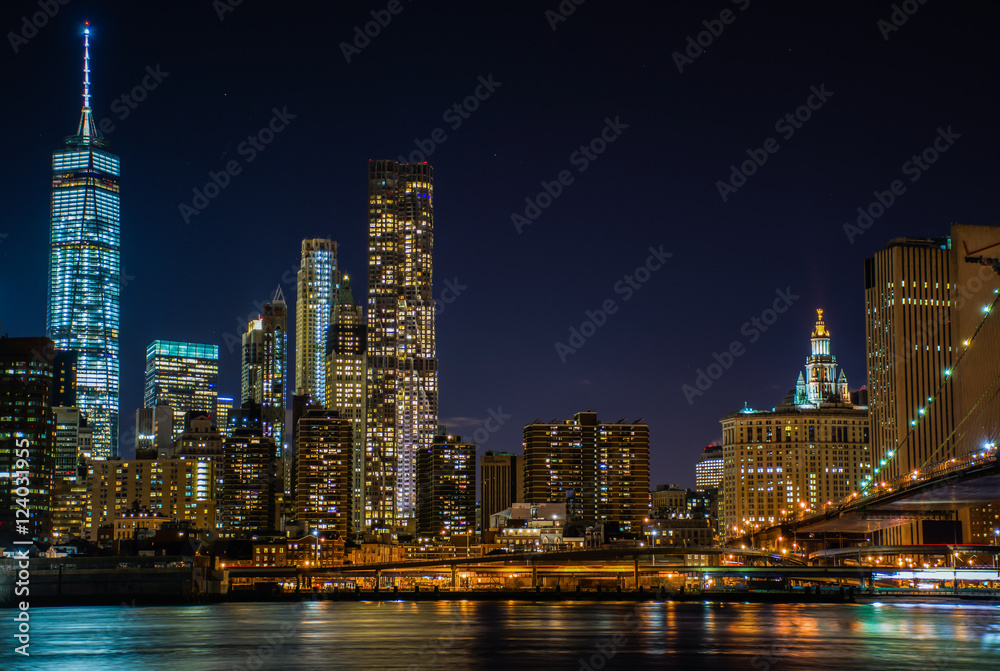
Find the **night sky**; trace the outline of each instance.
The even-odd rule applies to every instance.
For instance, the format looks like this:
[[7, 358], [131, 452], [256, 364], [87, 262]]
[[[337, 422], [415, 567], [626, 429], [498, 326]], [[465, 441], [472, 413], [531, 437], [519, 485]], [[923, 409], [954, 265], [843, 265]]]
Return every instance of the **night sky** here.
[[[408, 156], [424, 143], [435, 170], [435, 296], [442, 300], [437, 326], [441, 423], [468, 437], [495, 413], [505, 421], [478, 449], [520, 450], [522, 425], [594, 408], [603, 421], [644, 418], [650, 425], [652, 482], [692, 486], [700, 448], [721, 438], [720, 417], [744, 405], [767, 409], [780, 402], [803, 367], [816, 308], [825, 308], [834, 350], [854, 391], [865, 383], [863, 261], [895, 236], [944, 236], [950, 222], [997, 224], [996, 32], [1000, 11], [984, 2], [903, 2], [892, 25], [893, 3], [782, 3], [779, 9], [756, 0], [674, 3], [561, 2], [574, 13], [555, 19], [559, 2], [420, 2], [385, 3], [245, 1], [219, 16], [225, 1], [108, 3], [73, 0], [26, 41], [6, 36], [0, 51], [5, 139], [0, 222], [0, 330], [14, 337], [44, 334], [51, 153], [76, 128], [81, 104], [82, 23], [90, 20], [94, 114], [115, 126], [107, 136], [122, 162], [121, 434], [126, 436], [142, 399], [145, 348], [154, 338], [219, 344], [222, 395], [239, 397], [238, 335], [280, 283], [289, 303], [291, 328], [301, 238], [328, 236], [338, 241], [341, 267], [354, 277], [356, 300], [366, 291], [367, 160]], [[908, 188], [867, 230], [849, 240], [843, 228], [898, 178]], [[234, 159], [241, 171], [187, 224], [178, 207]], [[682, 390], [736, 341], [743, 351], [692, 404]], [[0, 9], [0, 30], [24, 33], [22, 17], [40, 12], [37, 2], [10, 0]], [[364, 48], [342, 52], [374, 10], [392, 18]], [[736, 191], [718, 187], [749, 154], [768, 158]], [[615, 310], [570, 353], [570, 333], [607, 302]], [[260, 152], [243, 143], [270, 123], [275, 109], [292, 117]], [[772, 307], [780, 291], [796, 296], [765, 332], [743, 325]], [[933, 144], [941, 128], [951, 138], [935, 164], [906, 164]], [[560, 194], [537, 213], [525, 204], [563, 174]], [[145, 80], [150, 86], [133, 109], [120, 99]], [[670, 257], [641, 272], [652, 248]], [[811, 102], [805, 122], [781, 120]], [[534, 222], [517, 227], [511, 217], [527, 210]], [[453, 111], [478, 90], [470, 113]], [[588, 144], [601, 154], [577, 153]]]

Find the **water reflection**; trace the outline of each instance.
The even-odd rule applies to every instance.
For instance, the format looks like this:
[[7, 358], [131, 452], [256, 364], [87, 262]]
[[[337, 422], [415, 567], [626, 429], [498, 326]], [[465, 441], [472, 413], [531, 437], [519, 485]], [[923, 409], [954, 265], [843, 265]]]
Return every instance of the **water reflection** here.
[[367, 603], [329, 602], [226, 604], [181, 607], [113, 607], [33, 609], [30, 664], [25, 664], [5, 651], [4, 668], [42, 670], [85, 669], [89, 671], [181, 669], [195, 671], [354, 669], [452, 669], [539, 669], [736, 668], [789, 670], [974, 668], [994, 665], [1000, 650], [999, 610], [996, 606], [812, 605], [645, 603], [401, 602]]

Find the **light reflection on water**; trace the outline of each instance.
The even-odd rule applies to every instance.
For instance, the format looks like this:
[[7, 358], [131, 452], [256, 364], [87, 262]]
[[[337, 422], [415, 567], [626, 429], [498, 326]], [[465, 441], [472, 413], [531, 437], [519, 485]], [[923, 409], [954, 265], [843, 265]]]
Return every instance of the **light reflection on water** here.
[[244, 671], [326, 669], [450, 669], [565, 669], [574, 671], [649, 668], [794, 670], [991, 668], [1000, 655], [1000, 607], [984, 605], [835, 605], [662, 603], [386, 602], [380, 603], [308, 602], [218, 604], [201, 606], [41, 608], [31, 610], [31, 657], [26, 664], [4, 647], [2, 669], [115, 671], [126, 670]]

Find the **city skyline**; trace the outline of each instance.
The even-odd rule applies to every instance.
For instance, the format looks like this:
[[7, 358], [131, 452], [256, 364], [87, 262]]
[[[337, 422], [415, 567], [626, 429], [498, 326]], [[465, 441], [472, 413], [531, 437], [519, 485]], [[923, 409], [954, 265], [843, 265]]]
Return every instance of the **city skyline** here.
[[16, 628], [0, 667], [39, 670], [91, 664], [108, 668], [417, 669], [810, 668], [977, 668], [996, 658], [1000, 572], [1000, 206], [992, 196], [1000, 129], [991, 118], [998, 2], [767, 3], [760, 0], [612, 3], [573, 0], [313, 2], [17, 0], [0, 4], [0, 68], [8, 95], [0, 109], [9, 166], [0, 190], [0, 599]]
[[[236, 220], [264, 223], [249, 204], [268, 202], [293, 188], [291, 175], [278, 177], [273, 195], [251, 193], [302, 150], [326, 106], [323, 95], [295, 96], [303, 81], [295, 72], [286, 86], [271, 67], [257, 74], [274, 87], [273, 102], [256, 83], [252, 97], [236, 77], [232, 87], [211, 83], [157, 35], [147, 51], [123, 28], [128, 18], [156, 16], [157, 9], [127, 10], [114, 17], [92, 12], [96, 123], [110, 119], [110, 137], [135, 176], [162, 174], [138, 147], [154, 132], [180, 147], [178, 132], [167, 123], [193, 85], [206, 126], [189, 156], [166, 151], [163, 166], [179, 176], [156, 182], [131, 178], [135, 196], [123, 200], [123, 221], [149, 221], [182, 236], [158, 236], [158, 259], [140, 252], [151, 241], [136, 227], [124, 229], [122, 281], [126, 307], [156, 301], [165, 308], [124, 329], [122, 364], [122, 414], [127, 425], [140, 402], [137, 377], [144, 345], [157, 338], [219, 344], [221, 393], [236, 397], [237, 357], [227, 339], [278, 283], [292, 291], [300, 239], [321, 236], [339, 240], [344, 268], [360, 278], [365, 266], [364, 163], [370, 158], [412, 155], [441, 121], [437, 111], [481, 93], [456, 129], [426, 158], [457, 197], [438, 217], [435, 294], [442, 352], [441, 422], [457, 433], [489, 436], [477, 448], [518, 451], [522, 426], [538, 415], [567, 416], [581, 407], [596, 407], [609, 416], [643, 414], [651, 424], [651, 481], [692, 483], [699, 447], [719, 439], [716, 419], [748, 402], [756, 406], [782, 397], [784, 376], [762, 376], [762, 370], [795, 370], [777, 354], [793, 345], [813, 306], [826, 308], [842, 341], [841, 363], [852, 372], [853, 391], [864, 383], [863, 261], [896, 235], [941, 236], [952, 219], [987, 224], [995, 214], [977, 195], [988, 191], [975, 170], [996, 132], [953, 104], [978, 100], [969, 82], [979, 71], [976, 42], [938, 62], [913, 47], [934, 21], [931, 7], [886, 41], [875, 28], [877, 17], [849, 13], [832, 19], [849, 34], [865, 37], [862, 48], [839, 64], [820, 54], [805, 34], [783, 34], [788, 46], [763, 52], [786, 83], [779, 91], [746, 64], [722, 74], [719, 111], [691, 106], [692, 92], [748, 39], [782, 29], [780, 17], [768, 28], [769, 10], [754, 6], [737, 15], [745, 33], [729, 28], [712, 49], [679, 72], [669, 57], [706, 17], [689, 10], [661, 10], [680, 31], [674, 40], [643, 52], [648, 67], [622, 68], [620, 76], [644, 96], [631, 98], [610, 80], [598, 82], [610, 105], [569, 94], [566, 103], [579, 108], [566, 124], [554, 125], [567, 106], [540, 88], [543, 76], [509, 61], [474, 57], [455, 78], [434, 78], [383, 139], [366, 116], [392, 97], [355, 79], [381, 72], [379, 63], [401, 49], [387, 34], [336, 71], [345, 85], [375, 97], [337, 117], [345, 127], [360, 127], [344, 144], [333, 182], [354, 213], [331, 217], [325, 203], [304, 202], [277, 246], [257, 235], [238, 240]], [[79, 78], [78, 30], [87, 8], [69, 7], [16, 55], [20, 65], [45, 63], [52, 77], [42, 88], [27, 81], [16, 83], [43, 113], [14, 144], [25, 157], [43, 155], [58, 143], [59, 119], [70, 113], [64, 102]], [[624, 202], [625, 183], [613, 174], [640, 153], [638, 136], [675, 143], [676, 208], [654, 225], [641, 223], [650, 201]], [[775, 117], [810, 101], [812, 85], [833, 94], [762, 167], [723, 204], [716, 185], [766, 137]], [[850, 111], [877, 76], [857, 71], [858, 65], [885, 57], [910, 59], [949, 92], [947, 106], [907, 87], [908, 74], [881, 95], [880, 113], [863, 122]], [[844, 232], [891, 182], [900, 166], [939, 138], [938, 128], [962, 136], [914, 183], [903, 173], [908, 190], [859, 234]], [[489, 42], [518, 29], [551, 40], [531, 49], [549, 54], [556, 40], [578, 40], [608, 15], [582, 8], [555, 30], [528, 11], [521, 26], [506, 18], [484, 36]], [[243, 50], [223, 31], [233, 24], [252, 30], [264, 20], [257, 10], [243, 6], [218, 23], [215, 14], [190, 16], [191, 29], [212, 37], [213, 49]], [[0, 245], [0, 253], [19, 277], [38, 277], [39, 236], [14, 227]], [[176, 207], [231, 159], [242, 161], [243, 172], [185, 224]], [[37, 290], [3, 297], [3, 330], [13, 335], [38, 335]], [[519, 234], [510, 220], [566, 167], [576, 179]], [[629, 126], [581, 174], [568, 159], [572, 149], [603, 132], [606, 118]], [[689, 404], [682, 391], [736, 340], [747, 348], [722, 377]], [[562, 363], [556, 350], [611, 295], [620, 309]], [[654, 347], [643, 321], [653, 312], [706, 327], [707, 335], [670, 333], [668, 348]], [[838, 257], [838, 272], [822, 278], [789, 250], [824, 238]], [[625, 303], [614, 286], [661, 246], [672, 255]], [[527, 90], [540, 95], [545, 136], [503, 122], [522, 104]], [[256, 263], [214, 261], [180, 243], [190, 231], [233, 246], [233, 259], [258, 258]], [[267, 126], [287, 104], [275, 127], [287, 125], [253, 160], [239, 153], [243, 135]], [[678, 103], [662, 109], [693, 141], [653, 125], [647, 109], [673, 89], [681, 94]], [[32, 183], [17, 176], [18, 208], [45, 206], [44, 177], [36, 167]], [[753, 326], [781, 290], [797, 298], [766, 332]], [[579, 259], [556, 274], [503, 269], [499, 257], [538, 269], [554, 256]], [[406, 12], [395, 19], [403, 33], [442, 19], [441, 14]], [[218, 284], [227, 290], [182, 311], [173, 295], [207, 295], [202, 286]], [[728, 233], [709, 241], [681, 224], [685, 221], [715, 223]], [[609, 396], [651, 365], [659, 382]], [[588, 196], [599, 182], [624, 210], [614, 213]], [[801, 183], [805, 189], [761, 215], [770, 195]], [[781, 257], [783, 263], [757, 270], [742, 249], [749, 243], [752, 254]], [[706, 299], [689, 306], [675, 293], [685, 282]], [[605, 223], [623, 217], [635, 225], [607, 237]], [[777, 235], [765, 246], [753, 241], [765, 220]], [[365, 16], [334, 10], [346, 32]], [[539, 298], [551, 289], [569, 297], [554, 308]], [[460, 166], [477, 157], [497, 164], [463, 173]], [[105, 104], [136, 87], [144, 90], [131, 103]], [[744, 103], [744, 117], [730, 120], [723, 103]], [[191, 281], [178, 276], [186, 257], [198, 264]], [[482, 235], [462, 229], [463, 222], [489, 221]], [[901, 114], [907, 130], [877, 133]], [[620, 353], [639, 349], [649, 353], [641, 366]], [[799, 57], [816, 63], [817, 77], [794, 64]], [[533, 324], [527, 347], [509, 345], [524, 338], [522, 324]], [[498, 150], [490, 137], [510, 138], [512, 149]], [[468, 347], [470, 325], [486, 347]], [[281, 59], [302, 58], [288, 40]], [[635, 18], [620, 17], [632, 32], [645, 30]], [[510, 418], [494, 431], [491, 412]], [[958, 62], [971, 63], [949, 84]], [[819, 171], [807, 181], [801, 162]], [[497, 314], [512, 314], [511, 325], [497, 322]], [[545, 384], [524, 383], [543, 371]], [[691, 351], [681, 362], [666, 352]], [[163, 276], [177, 289], [158, 289]], [[10, 255], [24, 248], [24, 262]], [[656, 436], [676, 436], [657, 445]]]

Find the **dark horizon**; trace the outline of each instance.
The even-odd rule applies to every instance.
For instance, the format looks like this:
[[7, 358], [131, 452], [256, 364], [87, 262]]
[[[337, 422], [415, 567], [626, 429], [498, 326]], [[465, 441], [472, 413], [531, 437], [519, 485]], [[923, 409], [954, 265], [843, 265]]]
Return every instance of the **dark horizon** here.
[[[93, 113], [122, 164], [121, 436], [128, 435], [141, 400], [146, 345], [156, 339], [201, 342], [220, 346], [220, 395], [239, 399], [238, 335], [279, 285], [289, 305], [289, 387], [294, 388], [294, 277], [303, 237], [330, 237], [338, 242], [340, 265], [354, 278], [367, 278], [367, 159], [426, 159], [435, 170], [435, 275], [441, 423], [468, 439], [492, 417], [505, 419], [477, 449], [520, 452], [522, 426], [593, 408], [602, 421], [644, 418], [650, 425], [651, 483], [691, 485], [701, 448], [722, 438], [718, 420], [744, 405], [766, 409], [780, 403], [802, 369], [817, 308], [822, 308], [851, 391], [865, 385], [863, 261], [896, 237], [944, 237], [951, 222], [994, 224], [998, 210], [988, 197], [999, 134], [984, 112], [992, 100], [990, 43], [998, 9], [974, 3], [922, 4], [898, 26], [891, 23], [895, 5], [797, 6], [787, 13], [748, 1], [622, 8], [588, 1], [556, 20], [557, 3], [505, 3], [502, 12], [453, 2], [428, 6], [404, 1], [363, 47], [341, 48], [391, 3], [300, 4], [284, 10], [244, 2], [219, 14], [215, 4], [77, 2], [66, 4], [29, 38], [15, 39], [39, 4], [19, 0], [0, 9], [7, 44], [0, 60], [11, 99], [2, 110], [10, 154], [20, 160], [2, 187], [8, 211], [0, 229], [0, 331], [15, 336], [44, 335], [51, 153], [76, 128], [81, 104], [82, 24], [90, 21]], [[702, 395], [686, 396], [683, 388], [731, 349], [735, 341], [744, 349]], [[212, 198], [194, 196], [234, 161], [238, 168]], [[857, 210], [890, 198], [866, 229]], [[249, 138], [270, 125], [274, 140], [258, 147]], [[773, 325], [753, 323], [784, 300]], [[919, 155], [936, 144], [939, 157], [925, 164]], [[358, 302], [367, 287], [353, 281]]]

